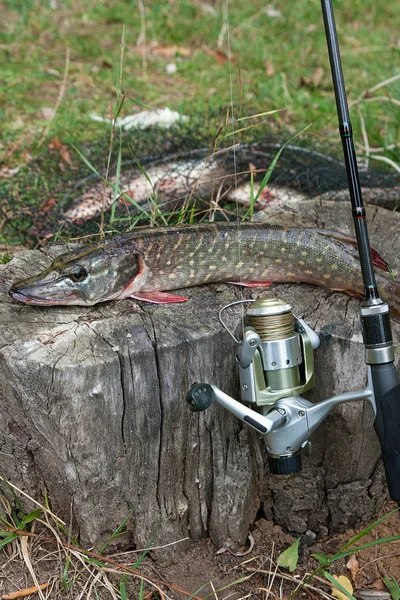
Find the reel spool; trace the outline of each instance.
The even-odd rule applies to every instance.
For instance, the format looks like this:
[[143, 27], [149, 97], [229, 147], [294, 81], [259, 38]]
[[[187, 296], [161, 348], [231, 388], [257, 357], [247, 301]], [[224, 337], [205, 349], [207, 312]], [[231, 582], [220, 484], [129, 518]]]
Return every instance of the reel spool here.
[[[243, 342], [238, 351], [238, 360], [240, 369], [242, 401], [260, 406], [271, 405], [279, 399], [302, 393], [315, 386], [313, 350], [319, 346], [319, 338], [303, 321], [293, 316], [291, 304], [276, 298], [255, 300], [248, 309], [246, 315], [248, 326], [245, 330]], [[251, 362], [248, 366], [250, 371], [246, 371], [247, 345], [255, 350]], [[254, 345], [253, 332], [257, 333], [258, 339]], [[249, 382], [249, 378], [254, 382]]]

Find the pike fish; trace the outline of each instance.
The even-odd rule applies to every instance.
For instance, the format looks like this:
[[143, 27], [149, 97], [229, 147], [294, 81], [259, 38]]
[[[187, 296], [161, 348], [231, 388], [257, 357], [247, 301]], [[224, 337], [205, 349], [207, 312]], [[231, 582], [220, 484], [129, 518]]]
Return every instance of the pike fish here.
[[[15, 283], [9, 292], [14, 299], [29, 305], [92, 305], [105, 301], [130, 298], [156, 303], [183, 302], [188, 299], [170, 292], [180, 289], [213, 282], [229, 282], [252, 287], [265, 286], [275, 282], [302, 282], [318, 285], [331, 290], [338, 290], [357, 297], [363, 297], [363, 285], [355, 240], [342, 233], [316, 229], [288, 228], [257, 223], [210, 223], [206, 224], [141, 229], [112, 237], [98, 243], [84, 246], [57, 257], [49, 268], [35, 276]], [[374, 251], [374, 263], [377, 268], [377, 282], [381, 296], [388, 302], [395, 313], [400, 315], [400, 280], [392, 277], [384, 260]]]

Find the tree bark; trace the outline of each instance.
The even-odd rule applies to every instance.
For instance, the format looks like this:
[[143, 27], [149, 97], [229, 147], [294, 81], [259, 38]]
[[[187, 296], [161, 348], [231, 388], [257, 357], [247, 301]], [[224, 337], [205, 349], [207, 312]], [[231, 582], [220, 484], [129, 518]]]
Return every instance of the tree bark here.
[[[12, 281], [38, 272], [66, 247], [55, 247], [42, 251], [23, 251], [0, 269], [2, 330], [0, 334], [0, 474], [39, 500], [46, 488], [54, 511], [68, 522], [72, 514], [74, 530], [85, 544], [100, 546], [133, 509], [120, 544], [126, 547], [144, 547], [154, 536], [159, 545], [188, 537], [197, 538], [209, 536], [216, 545], [236, 548], [246, 542], [250, 526], [260, 513], [297, 534], [310, 529], [320, 536], [357, 526], [376, 515], [388, 493], [379, 459], [380, 451], [373, 429], [373, 409], [361, 402], [342, 405], [326, 420], [313, 437], [313, 454], [304, 460], [302, 475], [288, 481], [277, 480], [266, 471], [262, 439], [217, 405], [198, 415], [188, 411], [184, 395], [194, 381], [207, 381], [238, 398], [238, 382], [233, 341], [220, 325], [217, 312], [223, 305], [243, 295], [274, 295], [288, 300], [322, 338], [316, 354], [316, 388], [306, 396], [313, 401], [366, 386], [366, 371], [358, 313], [360, 301], [308, 285], [280, 284], [266, 290], [243, 291], [221, 283], [190, 289], [187, 304], [155, 306], [129, 300], [100, 304], [93, 307], [28, 307], [12, 301], [6, 293]], [[269, 220], [353, 232], [347, 207], [312, 201], [270, 214]], [[399, 215], [374, 207], [369, 208], [370, 241], [395, 269], [400, 266]], [[234, 330], [240, 320], [239, 311], [228, 311], [229, 324]], [[391, 320], [396, 340], [400, 338], [399, 320]]]

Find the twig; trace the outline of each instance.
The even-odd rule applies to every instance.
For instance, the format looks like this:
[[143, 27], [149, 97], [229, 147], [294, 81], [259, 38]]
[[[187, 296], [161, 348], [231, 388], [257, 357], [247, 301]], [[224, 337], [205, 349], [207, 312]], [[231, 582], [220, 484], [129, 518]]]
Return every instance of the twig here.
[[218, 38], [217, 43], [217, 48], [219, 49], [223, 46], [226, 33], [227, 29], [227, 23], [225, 22], [223, 22]]
[[[397, 148], [400, 147], [400, 144], [396, 143], [392, 143], [394, 144], [390, 144], [385, 147], [384, 146], [378, 147], [369, 147], [369, 150], [375, 153], [384, 152], [388, 150], [392, 150]], [[358, 142], [357, 141], [357, 145], [362, 151], [366, 151], [366, 149], [363, 145]]]
[[400, 79], [400, 74], [395, 75], [379, 83], [375, 86], [374, 87], [369, 89], [368, 92], [368, 93], [372, 93], [376, 91], [378, 89], [396, 81]]
[[[92, 578], [92, 580], [87, 594], [87, 598], [91, 598], [92, 591], [94, 587], [99, 580], [102, 576], [103, 574], [101, 570]], [[84, 590], [82, 590], [82, 594], [80, 595], [83, 595]]]
[[126, 552], [123, 552], [111, 555], [109, 556], [114, 557], [121, 556], [134, 553], [141, 553], [145, 551], [149, 552], [150, 551], [162, 549], [189, 540], [189, 536], [184, 538], [180, 539], [170, 543], [158, 546], [153, 546], [140, 549], [131, 550]]
[[368, 566], [380, 560], [383, 560], [389, 558], [396, 557], [400, 556], [400, 553], [396, 553], [394, 554], [386, 555], [377, 557], [369, 561], [359, 568], [358, 573], [359, 573], [363, 570]]
[[21, 548], [24, 561], [29, 571], [34, 582], [38, 592], [41, 600], [46, 600], [42, 592], [38, 581], [35, 573], [29, 556], [28, 547], [28, 539], [29, 538], [25, 537], [20, 539], [21, 544]]
[[[100, 239], [104, 238], [105, 203], [105, 198], [108, 182], [108, 178], [111, 165], [111, 161], [113, 141], [115, 136], [116, 122], [118, 115], [115, 113], [120, 110], [125, 98], [125, 92], [122, 96], [122, 101], [121, 98], [121, 90], [123, 66], [124, 49], [125, 39], [125, 24], [122, 27], [120, 54], [120, 68], [117, 93], [117, 100], [116, 109], [112, 121], [112, 125], [110, 137], [108, 156], [103, 188], [101, 212], [100, 233]], [[113, 204], [115, 201], [115, 190], [114, 192]]]
[[[250, 567], [244, 567], [247, 571], [257, 572], [268, 575], [272, 575], [279, 578], [283, 580], [299, 583], [295, 578], [276, 571], [266, 570]], [[302, 583], [302, 587], [315, 591], [322, 595], [326, 600], [332, 600], [332, 596], [324, 592], [320, 589], [307, 583]], [[321, 579], [326, 585], [327, 581]], [[316, 576], [313, 577], [320, 579]]]
[[[379, 83], [373, 87], [363, 91], [358, 97], [357, 99], [350, 103], [350, 107], [358, 104], [363, 101], [376, 101], [378, 98], [371, 98], [371, 95], [377, 90], [399, 79], [400, 79], [400, 73]], [[384, 97], [386, 100], [390, 98]]]
[[65, 526], [65, 522], [62, 520], [57, 516], [50, 510], [41, 504], [22, 490], [6, 479], [1, 475], [0, 476], [0, 481], [3, 481], [5, 484], [10, 486], [19, 493], [26, 497], [29, 500], [44, 511], [44, 512], [49, 514], [57, 521], [62, 525]]
[[370, 158], [376, 160], [384, 162], [388, 164], [393, 167], [396, 171], [400, 173], [400, 167], [396, 162], [389, 158], [384, 156], [372, 155], [370, 155]]
[[65, 93], [68, 76], [69, 72], [70, 58], [70, 48], [66, 48], [66, 54], [64, 72], [63, 78], [57, 99], [53, 111], [51, 119], [44, 130], [38, 144], [38, 149], [42, 145], [46, 138], [52, 125], [57, 113], [60, 106]]
[[36, 593], [40, 590], [43, 590], [48, 588], [49, 587], [49, 583], [48, 582], [38, 586], [34, 586], [16, 591], [9, 594], [6, 594], [2, 596], [2, 600], [12, 600], [24, 597]]
[[143, 78], [147, 78], [147, 59], [146, 36], [146, 29], [145, 10], [143, 0], [137, 0], [138, 7], [140, 16], [140, 34], [137, 43], [141, 48], [142, 60], [142, 74]]
[[376, 97], [368, 97], [361, 99], [365, 102], [387, 102], [392, 103], [397, 106], [400, 106], [400, 101], [394, 98], [392, 98], [388, 96], [380, 96]]
[[367, 133], [365, 125], [365, 121], [360, 106], [358, 106], [357, 109], [358, 114], [360, 123], [362, 136], [364, 141], [366, 158], [367, 160], [367, 168], [369, 168], [370, 147]]
[[215, 587], [212, 581], [210, 581], [210, 585], [213, 591], [213, 595], [214, 594], [216, 600], [219, 600]]
[[[191, 594], [172, 584], [149, 577], [145, 576], [140, 572], [111, 558], [92, 551], [86, 550], [73, 545], [61, 542], [62, 546], [72, 552], [78, 553], [83, 557], [89, 557], [112, 565], [118, 568], [138, 576], [156, 587], [161, 586], [165, 586], [190, 598], [190, 600], [202, 600], [201, 598], [195, 595]], [[3, 526], [3, 530], [9, 533], [14, 533], [21, 536], [28, 537], [40, 538], [42, 541], [52, 543], [61, 543], [48, 536], [42, 536], [38, 534], [26, 531], [19, 530], [16, 528], [11, 528]]]

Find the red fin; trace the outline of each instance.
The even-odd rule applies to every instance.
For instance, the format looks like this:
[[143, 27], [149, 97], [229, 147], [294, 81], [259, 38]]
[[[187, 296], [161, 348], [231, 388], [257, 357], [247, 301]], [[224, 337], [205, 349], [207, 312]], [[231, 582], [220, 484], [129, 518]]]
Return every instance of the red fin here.
[[371, 248], [371, 252], [373, 265], [387, 272], [390, 272], [390, 268], [386, 262], [377, 251], [373, 248]]
[[130, 297], [143, 301], [158, 304], [179, 303], [186, 302], [190, 299], [180, 296], [174, 295], [167, 293], [159, 291], [153, 292], [136, 292], [130, 295]]
[[275, 282], [264, 282], [266, 281], [260, 282], [244, 282], [240, 281], [236, 282], [232, 281], [227, 282], [234, 285], [239, 285], [245, 287], [253, 288], [264, 287], [268, 287], [274, 283]]

